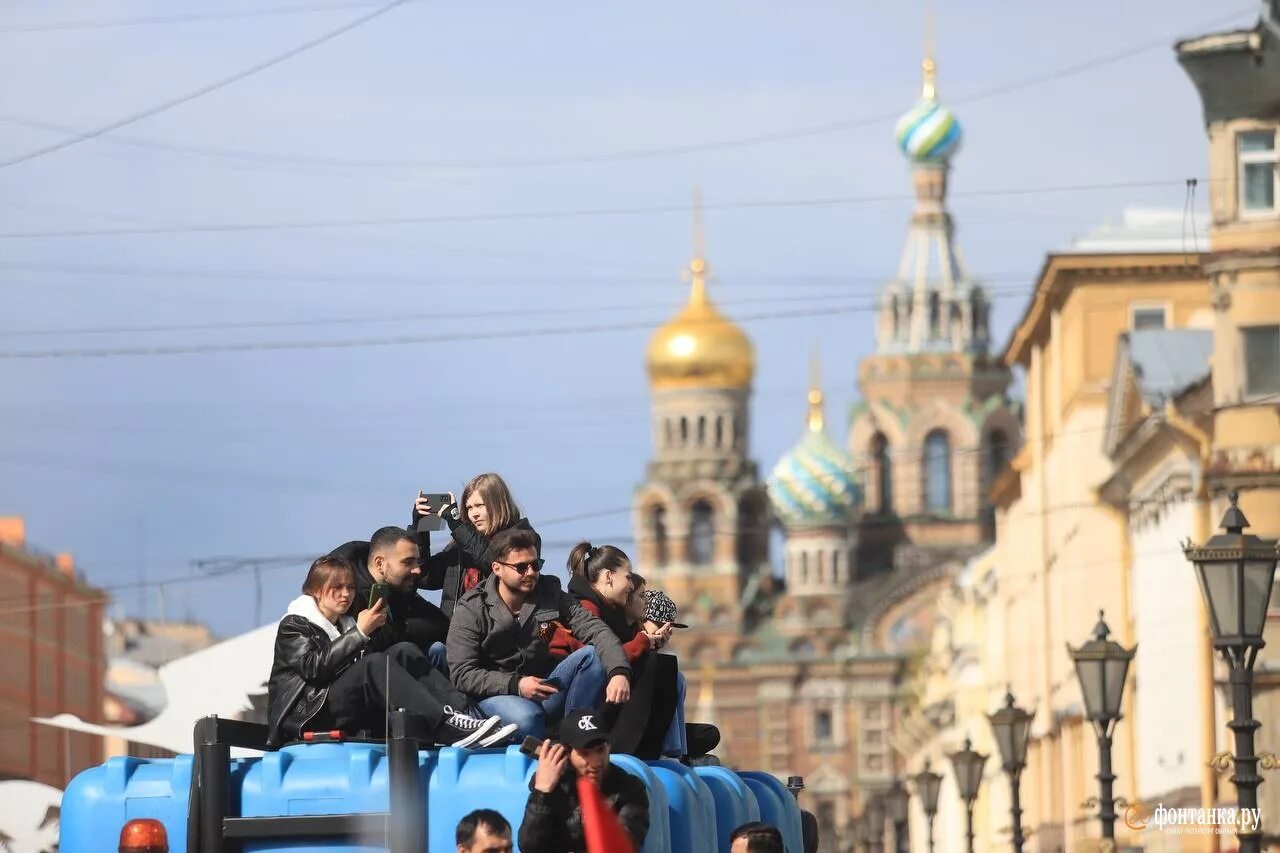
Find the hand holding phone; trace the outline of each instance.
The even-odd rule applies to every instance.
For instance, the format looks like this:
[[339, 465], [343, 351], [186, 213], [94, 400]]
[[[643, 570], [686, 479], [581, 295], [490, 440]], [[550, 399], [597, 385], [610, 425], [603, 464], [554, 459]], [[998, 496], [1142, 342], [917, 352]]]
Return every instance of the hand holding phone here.
[[390, 588], [389, 584], [382, 582], [375, 582], [371, 587], [369, 596], [368, 607], [371, 609], [380, 601], [388, 597]]
[[437, 531], [441, 529], [442, 519], [439, 513], [440, 509], [451, 502], [451, 497], [449, 493], [427, 493], [420, 490], [414, 506], [414, 511], [416, 518], [415, 528], [419, 531]]

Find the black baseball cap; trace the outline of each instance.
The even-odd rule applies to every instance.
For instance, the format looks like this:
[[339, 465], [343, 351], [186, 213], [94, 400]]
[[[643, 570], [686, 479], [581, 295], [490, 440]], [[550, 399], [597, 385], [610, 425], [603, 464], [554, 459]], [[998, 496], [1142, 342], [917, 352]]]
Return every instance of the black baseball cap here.
[[559, 735], [561, 743], [570, 748], [582, 749], [601, 742], [611, 743], [610, 733], [602, 713], [594, 709], [580, 709], [567, 714], [562, 721], [559, 728]]

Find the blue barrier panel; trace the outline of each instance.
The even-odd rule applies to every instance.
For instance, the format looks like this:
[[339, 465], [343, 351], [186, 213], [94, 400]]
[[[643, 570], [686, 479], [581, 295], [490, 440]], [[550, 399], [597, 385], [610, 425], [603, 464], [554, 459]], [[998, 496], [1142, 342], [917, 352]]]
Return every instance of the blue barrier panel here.
[[440, 749], [434, 772], [426, 789], [429, 806], [429, 849], [447, 851], [455, 850], [455, 831], [458, 821], [473, 810], [483, 808], [495, 809], [506, 818], [513, 828], [513, 836], [518, 834], [529, 792], [529, 782], [537, 765], [514, 745], [503, 749], [469, 750], [449, 747]]
[[721, 853], [730, 853], [730, 836], [733, 830], [746, 823], [761, 820], [760, 810], [754, 794], [744, 779], [734, 772], [721, 766], [703, 766], [695, 768], [695, 772], [708, 788], [713, 796], [715, 809], [715, 846], [711, 848]]
[[[127, 821], [136, 818], [155, 818], [163, 822], [173, 850], [185, 850], [187, 834], [187, 810], [193, 757], [188, 754], [172, 759], [141, 759], [130, 757], [112, 758], [102, 765], [82, 771], [69, 784], [64, 792], [60, 823], [60, 849], [70, 853], [114, 848], [121, 829]], [[231, 771], [234, 779], [243, 774], [243, 761], [233, 760]]]
[[780, 780], [771, 774], [758, 771], [744, 771], [739, 774], [756, 795], [761, 815], [760, 820], [775, 826], [781, 831], [787, 853], [803, 853], [803, 839], [799, 806], [794, 797]]
[[651, 768], [644, 762], [630, 755], [612, 755], [611, 762], [638, 777], [644, 782], [649, 800], [650, 826], [643, 846], [640, 853], [694, 853], [673, 845], [672, 840], [669, 803], [665, 787]]
[[668, 812], [671, 831], [672, 850], [709, 851], [714, 847], [715, 803], [709, 789], [690, 768], [673, 759], [647, 762], [666, 790], [669, 807]]

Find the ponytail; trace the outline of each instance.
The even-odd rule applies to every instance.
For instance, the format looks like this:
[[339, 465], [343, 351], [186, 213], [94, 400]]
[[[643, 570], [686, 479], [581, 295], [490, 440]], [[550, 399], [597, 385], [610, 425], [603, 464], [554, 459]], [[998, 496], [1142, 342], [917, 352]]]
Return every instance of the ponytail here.
[[604, 570], [616, 571], [630, 566], [630, 559], [622, 550], [610, 545], [595, 547], [589, 542], [582, 541], [577, 544], [570, 553], [567, 563], [567, 568], [571, 576], [575, 575], [582, 576], [590, 583], [594, 584]]

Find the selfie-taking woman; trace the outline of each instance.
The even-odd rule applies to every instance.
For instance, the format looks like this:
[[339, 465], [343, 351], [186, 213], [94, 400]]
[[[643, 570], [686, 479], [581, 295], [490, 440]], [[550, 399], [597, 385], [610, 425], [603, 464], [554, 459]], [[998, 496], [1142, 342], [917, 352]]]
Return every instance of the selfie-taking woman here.
[[522, 517], [507, 485], [497, 473], [486, 473], [474, 477], [463, 489], [460, 505], [442, 506], [440, 512], [450, 529], [452, 540], [444, 549], [426, 560], [422, 589], [442, 589], [441, 608], [446, 616], [451, 617], [454, 606], [462, 594], [480, 584], [490, 574], [493, 558], [488, 542], [497, 533], [512, 527], [529, 530], [535, 537], [540, 548], [541, 540], [526, 518]]
[[278, 626], [272, 670], [268, 686], [268, 743], [275, 746], [301, 738], [304, 731], [382, 729], [388, 707], [404, 707], [423, 716], [438, 743], [456, 746], [490, 746], [507, 739], [515, 729], [494, 716], [484, 719], [465, 711], [470, 703], [442, 674], [432, 668], [419, 646], [407, 642], [399, 643], [382, 652], [365, 653], [370, 637], [387, 619], [385, 598], [353, 618], [346, 615], [355, 593], [355, 574], [350, 564], [332, 557], [323, 557], [312, 563], [299, 597], [293, 600]]

